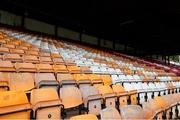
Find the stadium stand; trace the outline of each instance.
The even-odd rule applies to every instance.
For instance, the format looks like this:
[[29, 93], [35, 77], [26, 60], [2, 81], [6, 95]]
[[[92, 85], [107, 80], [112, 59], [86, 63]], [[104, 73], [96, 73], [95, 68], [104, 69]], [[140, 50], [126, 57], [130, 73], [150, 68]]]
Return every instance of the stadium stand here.
[[[139, 58], [117, 53], [112, 53], [85, 46], [67, 42], [61, 40], [40, 36], [34, 34], [26, 33], [10, 29], [2, 28], [0, 30], [0, 72], [0, 119], [10, 119], [14, 118], [19, 119], [69, 119], [73, 120], [80, 119], [130, 119], [178, 119], [180, 116], [180, 79], [178, 71], [169, 70], [168, 67], [160, 63], [150, 62]], [[73, 112], [78, 110], [78, 113]]]

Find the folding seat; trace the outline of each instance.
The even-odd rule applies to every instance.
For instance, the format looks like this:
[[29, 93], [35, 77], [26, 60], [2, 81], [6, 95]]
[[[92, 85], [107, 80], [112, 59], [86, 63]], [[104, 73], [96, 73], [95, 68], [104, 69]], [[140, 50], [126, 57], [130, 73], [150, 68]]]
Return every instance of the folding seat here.
[[10, 90], [17, 90], [28, 91], [34, 88], [35, 87], [34, 82], [34, 77], [32, 73], [10, 73], [10, 80], [9, 82]]
[[117, 109], [112, 107], [108, 107], [102, 110], [101, 109], [100, 117], [101, 115], [101, 120], [121, 120], [121, 116]]
[[36, 72], [37, 71], [36, 66], [35, 64], [29, 63], [15, 63], [15, 67], [17, 72]]
[[59, 65], [65, 65], [65, 63], [62, 58], [52, 58], [53, 63]]
[[74, 61], [75, 60], [70, 59], [66, 59], [64, 60], [66, 65], [69, 66], [75, 66], [76, 65]]
[[48, 64], [36, 64], [37, 71], [40, 72], [48, 72], [46, 73], [50, 72], [54, 72], [52, 65]]
[[175, 119], [177, 116], [176, 110], [177, 106], [177, 100], [176, 102], [177, 98], [176, 99], [177, 96], [173, 94], [171, 94], [169, 95], [163, 96], [161, 97], [163, 101], [164, 100], [166, 102], [166, 106], [161, 106], [164, 107], [166, 116], [166, 119]]
[[89, 75], [83, 74], [73, 74], [74, 79], [76, 80], [79, 86], [79, 87], [86, 86], [90, 86], [91, 85], [91, 81], [88, 76]]
[[5, 60], [13, 62], [22, 62], [22, 57], [21, 59], [20, 55], [16, 54], [7, 54], [3, 56], [3, 60]]
[[53, 65], [54, 72], [57, 73], [68, 73], [67, 67], [64, 65]]
[[51, 64], [53, 63], [52, 59], [49, 57], [40, 57], [39, 60], [40, 58], [40, 63]]
[[10, 61], [0, 61], [0, 71], [15, 71], [15, 68], [12, 62]]
[[23, 61], [27, 63], [39, 63], [40, 62], [37, 56], [28, 55], [24, 55], [23, 57]]
[[79, 115], [71, 117], [70, 120], [98, 120], [97, 116], [93, 114], [82, 114], [84, 115]]
[[10, 49], [10, 53], [13, 54], [25, 55], [23, 54], [25, 53], [24, 50], [20, 49]]
[[91, 71], [89, 66], [80, 66], [81, 73], [92, 73], [92, 71]]
[[61, 55], [58, 53], [51, 53], [51, 57], [54, 58], [61, 58]]
[[100, 76], [103, 81], [104, 85], [112, 85], [112, 80], [110, 76], [111, 75], [102, 75]]
[[28, 50], [30, 51], [26, 51], [26, 55], [39, 56], [39, 52], [35, 51]]
[[127, 105], [128, 94], [129, 93], [125, 91], [122, 85], [113, 85], [112, 88], [114, 93], [116, 94], [119, 107], [119, 108], [125, 105]]
[[47, 87], [51, 87], [56, 89], [57, 91], [59, 87], [58, 81], [56, 81], [55, 75], [52, 73], [36, 73], [35, 76], [35, 83], [37, 88]]
[[58, 73], [57, 76], [57, 81], [59, 82], [60, 86], [60, 87], [67, 86], [76, 86], [76, 84], [77, 84], [75, 79], [73, 78], [72, 74], [66, 73], [67, 74], [62, 74]]
[[3, 91], [8, 91], [9, 89], [9, 78], [10, 80], [9, 73], [7, 72], [0, 72], [0, 92]]
[[67, 66], [68, 71], [71, 73], [80, 73], [80, 67], [76, 66]]
[[103, 97], [105, 102], [105, 106], [108, 107], [116, 107], [116, 103], [115, 105], [116, 101], [116, 95], [113, 91], [111, 87], [106, 85], [100, 85], [102, 86], [98, 86], [97, 88], [99, 92], [100, 95], [101, 93]]
[[99, 76], [101, 75], [93, 74], [88, 74], [89, 79], [90, 79], [92, 84], [95, 86], [103, 85], [103, 81], [101, 77]]
[[152, 119], [156, 118], [157, 119], [161, 119], [162, 120], [163, 118], [163, 113], [164, 115], [163, 111], [160, 106], [157, 102], [158, 101], [156, 101], [152, 99], [151, 99], [149, 100], [147, 101], [149, 102], [144, 102], [142, 105], [142, 107], [143, 109], [146, 114], [144, 115], [146, 115], [146, 119]]
[[49, 53], [45, 52], [41, 52], [38, 54], [42, 57], [50, 57], [52, 55]]
[[30, 114], [31, 108], [30, 103], [29, 103], [25, 93], [22, 91], [3, 91], [5, 92], [1, 92], [0, 97], [0, 119], [6, 120], [17, 119], [29, 120], [30, 118]]
[[83, 102], [82, 97], [80, 90], [76, 87], [72, 86], [68, 86], [60, 88], [60, 92], [58, 93], [60, 93], [60, 97], [62, 101], [62, 103], [64, 106], [64, 108], [65, 110], [73, 108], [78, 107], [81, 105], [82, 105]]
[[0, 47], [0, 54], [2, 54], [9, 53], [9, 49], [5, 47]]
[[30, 46], [32, 47], [28, 49], [30, 49], [30, 51], [34, 51], [39, 52], [40, 50], [41, 49], [35, 46]]
[[91, 86], [83, 86], [80, 88], [82, 95], [83, 99], [85, 108], [87, 108], [89, 114], [92, 114], [99, 115], [102, 108], [101, 103], [102, 105], [102, 96], [99, 94], [97, 89], [95, 88], [97, 87]]
[[5, 47], [11, 49], [9, 48], [14, 49], [15, 47], [15, 45], [5, 44], [3, 44], [2, 47]]
[[58, 119], [60, 120], [61, 118], [61, 111], [63, 107], [63, 106], [58, 96], [57, 91], [53, 90], [55, 89], [49, 88], [43, 88], [41, 89], [35, 89], [31, 91], [31, 100], [30, 100], [32, 105], [33, 113], [33, 119], [39, 120], [43, 119], [45, 120], [50, 119], [55, 120], [53, 119]]
[[146, 119], [145, 113], [146, 114], [140, 106], [136, 105], [127, 105], [122, 107], [121, 106], [120, 111], [121, 119], [128, 120], [141, 120]]
[[15, 48], [20, 49], [26, 51], [28, 50], [28, 47], [23, 46], [19, 46]]

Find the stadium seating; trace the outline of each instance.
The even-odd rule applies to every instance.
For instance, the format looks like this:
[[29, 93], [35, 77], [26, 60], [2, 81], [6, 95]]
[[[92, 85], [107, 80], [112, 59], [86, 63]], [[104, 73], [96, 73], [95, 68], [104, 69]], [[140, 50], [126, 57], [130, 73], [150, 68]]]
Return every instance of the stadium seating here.
[[[159, 63], [151, 62], [134, 57], [118, 53], [112, 53], [81, 45], [47, 37], [45, 36], [39, 36], [34, 34], [21, 32], [4, 28], [0, 28], [0, 100], [0, 119], [9, 119], [13, 118], [20, 119], [54, 119], [69, 118], [73, 120], [78, 119], [151, 119], [178, 119], [180, 116], [180, 78], [176, 68], [174, 72], [169, 67]], [[72, 111], [76, 109], [80, 111], [78, 114], [73, 112]], [[70, 109], [70, 116], [65, 115]], [[71, 112], [75, 115], [71, 116]]]

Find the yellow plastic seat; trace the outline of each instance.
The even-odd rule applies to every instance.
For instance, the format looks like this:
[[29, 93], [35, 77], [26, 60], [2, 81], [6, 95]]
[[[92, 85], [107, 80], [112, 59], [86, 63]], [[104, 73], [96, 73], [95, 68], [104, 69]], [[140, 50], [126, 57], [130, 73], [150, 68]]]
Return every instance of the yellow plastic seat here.
[[6, 53], [9, 53], [9, 49], [5, 47], [0, 47], [0, 53], [4, 53], [2, 54]]
[[28, 50], [28, 47], [24, 46], [19, 46], [15, 48], [20, 49], [26, 51]]
[[40, 57], [40, 63], [51, 64], [53, 63], [52, 59], [49, 57]]
[[53, 119], [51, 120], [55, 119], [60, 120], [61, 118], [61, 112], [62, 104], [58, 96], [57, 91], [51, 88], [43, 88], [39, 89], [35, 89], [31, 91], [31, 100], [30, 100], [32, 105], [33, 113], [33, 118], [37, 120], [41, 120], [42, 118], [42, 120]]
[[17, 72], [36, 72], [37, 71], [36, 66], [35, 64], [29, 63], [15, 63], [15, 67]]
[[0, 92], [4, 91], [8, 91], [9, 89], [9, 81], [10, 77], [8, 72], [0, 72]]
[[133, 91], [129, 91], [128, 93], [130, 97], [130, 101], [132, 105], [137, 105], [138, 104], [137, 95], [137, 91], [135, 90], [131, 90]]
[[0, 71], [15, 71], [15, 67], [14, 66], [11, 62], [12, 61], [0, 61]]
[[163, 119], [163, 111], [161, 107], [157, 102], [158, 101], [156, 101], [152, 99], [147, 102], [142, 103], [142, 107], [146, 114], [145, 113], [146, 119], [154, 119], [152, 118], [157, 117], [157, 119]]
[[14, 49], [15, 47], [15, 45], [7, 44], [3, 44], [2, 47], [5, 47], [11, 49], [9, 48]]
[[58, 73], [57, 76], [57, 81], [59, 81], [60, 87], [67, 86], [76, 86], [76, 81], [73, 77], [72, 74], [66, 73], [67, 74], [62, 74]]
[[121, 120], [121, 116], [117, 109], [113, 107], [108, 107], [102, 110], [101, 111], [100, 116], [101, 114], [101, 120]]
[[16, 54], [7, 54], [3, 56], [3, 59], [6, 61], [18, 62], [22, 62], [22, 57], [21, 59], [20, 55]]
[[67, 67], [64, 65], [53, 65], [54, 72], [57, 73], [68, 73]]
[[103, 80], [104, 85], [112, 85], [112, 80], [110, 76], [111, 75], [101, 75], [101, 79]]
[[54, 58], [61, 58], [61, 55], [58, 53], [51, 53], [51, 57]]
[[34, 88], [35, 87], [34, 85], [34, 81], [33, 74], [31, 73], [10, 73], [10, 80], [9, 82], [10, 90], [15, 90], [28, 91]]
[[83, 103], [82, 98], [82, 96], [80, 91], [77, 87], [71, 86], [66, 86], [68, 87], [64, 87], [60, 88], [60, 92], [58, 93], [60, 93], [60, 97], [64, 106], [65, 110], [66, 109], [77, 107]]
[[31, 48], [29, 48], [31, 52], [32, 51], [39, 52], [40, 50], [41, 49], [36, 46], [31, 46]]
[[85, 109], [86, 107], [87, 109], [89, 114], [92, 114], [99, 115], [102, 108], [102, 101], [103, 103], [102, 99], [103, 101], [101, 94], [98, 93], [98, 91], [95, 86], [83, 86], [80, 88], [82, 95]]
[[67, 66], [68, 71], [71, 73], [80, 73], [80, 68], [77, 66]]
[[105, 102], [106, 107], [115, 107], [116, 97], [116, 95], [113, 91], [111, 87], [106, 85], [101, 85], [103, 86], [98, 86], [97, 88], [99, 92], [100, 95], [101, 93], [103, 97]]
[[128, 93], [127, 93], [122, 85], [113, 85], [112, 88], [114, 92], [118, 98], [119, 106], [119, 108], [123, 106], [127, 105]]
[[103, 85], [103, 82], [101, 77], [99, 76], [101, 75], [93, 74], [88, 74], [88, 76], [91, 81], [91, 82], [94, 86]]
[[24, 54], [24, 50], [18, 49], [10, 49], [10, 53], [13, 54], [18, 54], [23, 55]]
[[50, 57], [50, 53], [46, 52], [40, 52], [40, 56], [45, 57]]
[[29, 63], [39, 63], [39, 60], [37, 56], [28, 55], [24, 55], [23, 60], [24, 62]]
[[36, 64], [37, 71], [40, 72], [48, 72], [46, 73], [50, 72], [54, 72], [52, 65], [48, 64]]
[[145, 119], [145, 114], [146, 114], [140, 106], [136, 105], [126, 105], [128, 106], [124, 106], [120, 108], [120, 114], [122, 119], [127, 120], [140, 120], [143, 119], [141, 120]]
[[29, 120], [30, 118], [30, 114], [31, 108], [30, 103], [29, 103], [25, 93], [21, 91], [4, 91], [6, 92], [1, 92], [0, 95], [0, 119], [5, 120], [18, 119]]
[[80, 87], [89, 85], [88, 86], [92, 85], [91, 84], [91, 81], [88, 77], [88, 75], [84, 74], [73, 74], [74, 79], [78, 82], [79, 86]]
[[35, 83], [37, 87], [37, 88], [46, 87], [52, 87], [56, 89], [57, 91], [58, 89], [58, 85], [59, 87], [58, 81], [56, 81], [56, 79], [53, 73], [36, 73], [35, 76]]
[[97, 120], [99, 119], [95, 116], [97, 115], [91, 114], [85, 114], [83, 115], [79, 115], [71, 117], [70, 120]]
[[26, 51], [26, 55], [39, 56], [39, 52], [30, 50], [28, 51]]

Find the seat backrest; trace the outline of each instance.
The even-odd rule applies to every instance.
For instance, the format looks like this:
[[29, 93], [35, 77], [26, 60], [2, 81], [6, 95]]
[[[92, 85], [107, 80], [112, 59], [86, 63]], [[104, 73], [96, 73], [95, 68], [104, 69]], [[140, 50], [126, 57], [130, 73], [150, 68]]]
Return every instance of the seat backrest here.
[[106, 109], [101, 110], [100, 115], [102, 120], [121, 120], [121, 116], [116, 108], [112, 107], [107, 107], [109, 108], [104, 108]]
[[99, 119], [95, 116], [97, 115], [91, 114], [85, 114], [83, 115], [79, 115], [71, 117], [70, 120], [97, 120]]
[[104, 85], [112, 85], [112, 80], [110, 76], [111, 75], [101, 75], [101, 79], [103, 80]]
[[83, 99], [88, 99], [86, 98], [92, 95], [98, 95], [99, 94], [97, 89], [95, 88], [97, 87], [91, 86], [83, 86], [80, 88], [82, 95]]
[[36, 83], [43, 81], [56, 81], [56, 79], [53, 73], [36, 73], [35, 76], [35, 82], [38, 82]]
[[113, 91], [111, 87], [106, 85], [101, 85], [103, 86], [98, 86], [97, 88], [99, 92], [99, 94], [105, 95], [104, 94], [114, 93], [113, 92]]
[[125, 105], [127, 106], [122, 106], [120, 109], [120, 114], [122, 119], [133, 119], [134, 120], [145, 119], [145, 113], [141, 107], [137, 105]]
[[42, 88], [40, 89], [35, 89], [31, 91], [31, 99], [30, 100], [32, 105], [34, 105], [38, 103], [39, 102], [50, 101], [55, 100], [59, 100], [59, 98], [56, 90], [52, 88]]
[[[3, 118], [3, 114], [8, 114], [25, 111], [29, 110], [31, 108], [26, 95], [23, 91], [3, 91], [5, 92], [1, 92], [0, 95], [0, 120], [2, 116]], [[30, 117], [31, 116], [27, 117], [30, 118]]]
[[125, 90], [123, 86], [118, 84], [117, 85], [113, 85], [112, 88], [115, 93], [121, 93], [125, 92]]
[[34, 82], [33, 73], [10, 73], [10, 83], [9, 81], [10, 86], [10, 90], [18, 90], [27, 91], [32, 89], [36, 86], [34, 86]]

